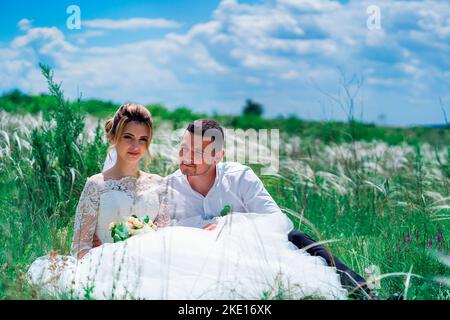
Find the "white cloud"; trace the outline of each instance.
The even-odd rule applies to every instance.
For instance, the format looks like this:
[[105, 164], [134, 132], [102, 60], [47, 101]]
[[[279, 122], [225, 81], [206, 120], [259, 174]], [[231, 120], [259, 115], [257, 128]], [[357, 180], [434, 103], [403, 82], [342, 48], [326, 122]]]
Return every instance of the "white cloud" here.
[[[337, 67], [344, 67], [349, 73], [369, 70], [364, 93], [372, 99], [365, 105], [369, 108], [389, 108], [389, 103], [376, 101], [384, 95], [379, 93], [389, 89], [399, 96], [406, 96], [412, 89], [415, 95], [424, 95], [423, 99], [431, 99], [433, 95], [446, 95], [440, 79], [448, 81], [450, 66], [450, 44], [448, 40], [450, 25], [450, 4], [438, 0], [401, 2], [383, 0], [378, 2], [382, 16], [382, 30], [371, 31], [366, 28], [366, 7], [374, 1], [353, 0], [346, 4], [327, 0], [280, 0], [254, 4], [244, 4], [234, 0], [223, 0], [208, 21], [194, 25], [186, 32], [172, 32], [156, 40], [147, 40], [111, 46], [90, 46], [90, 38], [114, 36], [107, 30], [131, 30], [151, 28], [177, 28], [181, 24], [172, 20], [135, 18], [122, 20], [102, 19], [83, 21], [81, 25], [87, 29], [70, 41], [56, 28], [31, 28], [31, 22], [25, 19], [17, 25], [25, 34], [14, 39], [8, 48], [0, 48], [0, 72], [7, 80], [0, 85], [0, 90], [16, 87], [35, 92], [46, 83], [40, 79], [37, 61], [50, 62], [55, 68], [55, 74], [62, 80], [67, 91], [74, 93], [78, 86], [85, 96], [93, 96], [121, 101], [131, 99], [143, 102], [162, 101], [171, 105], [185, 104], [202, 111], [218, 106], [237, 111], [241, 106], [226, 106], [249, 97], [259, 98], [269, 112], [289, 113], [316, 105], [318, 92], [311, 88], [310, 82], [318, 83], [326, 91], [335, 90], [338, 84]], [[320, 117], [319, 111], [311, 109], [310, 114]], [[387, 112], [373, 109], [372, 113]]]
[[65, 40], [65, 36], [59, 29], [55, 27], [49, 28], [35, 28], [29, 29], [25, 35], [17, 37], [12, 41], [11, 46], [13, 49], [34, 48], [39, 47], [38, 52], [45, 54], [68, 53], [76, 51], [76, 47]]
[[436, 34], [440, 38], [444, 39], [450, 37], [450, 17], [441, 14], [433, 10], [428, 9], [424, 9], [419, 12], [421, 17], [417, 24], [424, 30], [430, 31]]
[[342, 9], [342, 5], [336, 1], [306, 0], [277, 0], [278, 4], [282, 7], [289, 9], [294, 9], [303, 13], [320, 13], [338, 10]]
[[236, 48], [231, 50], [231, 57], [235, 58], [235, 59], [239, 60], [240, 64], [245, 67], [251, 69], [269, 69], [278, 68], [284, 66], [288, 66], [290, 62], [288, 59], [284, 59], [280, 57], [263, 54], [257, 51], [252, 51], [241, 48]]
[[162, 19], [136, 18], [131, 18], [129, 19], [100, 19], [88, 20], [82, 21], [82, 27], [94, 28], [98, 29], [119, 30], [129, 30], [150, 29], [154, 28], [158, 29], [165, 28], [177, 28], [181, 25], [177, 22], [172, 20]]
[[199, 68], [203, 69], [208, 72], [224, 73], [228, 73], [229, 69], [215, 60], [209, 53], [208, 49], [204, 46], [200, 44], [196, 44], [191, 46], [187, 52], [192, 60]]
[[300, 75], [297, 71], [293, 70], [289, 70], [289, 71], [282, 73], [280, 77], [285, 80], [291, 80], [296, 79], [300, 77]]
[[106, 35], [106, 34], [104, 31], [100, 30], [88, 30], [79, 35], [78, 34], [75, 38], [77, 43], [82, 45], [85, 44], [86, 44], [87, 40], [94, 38], [100, 37]]
[[262, 84], [262, 80], [260, 78], [254, 77], [245, 77], [245, 81], [250, 84], [254, 85], [258, 85]]
[[24, 18], [19, 21], [17, 25], [18, 26], [20, 30], [25, 31], [29, 30], [31, 28], [32, 24], [32, 22], [28, 19]]
[[213, 42], [218, 42], [215, 40], [221, 29], [221, 23], [217, 21], [209, 21], [209, 22], [197, 24], [191, 27], [191, 29], [185, 34], [170, 33], [165, 37], [168, 39], [178, 43], [182, 45], [187, 45], [193, 40], [197, 38], [204, 38], [208, 39]]

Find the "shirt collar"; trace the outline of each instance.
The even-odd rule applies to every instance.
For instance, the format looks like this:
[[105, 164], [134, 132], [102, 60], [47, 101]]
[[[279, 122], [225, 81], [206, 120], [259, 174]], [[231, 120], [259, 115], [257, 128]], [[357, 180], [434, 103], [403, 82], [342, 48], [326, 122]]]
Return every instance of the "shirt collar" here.
[[223, 174], [223, 164], [224, 163], [220, 162], [216, 164], [216, 173], [215, 182], [213, 186], [214, 187], [218, 186], [220, 184]]

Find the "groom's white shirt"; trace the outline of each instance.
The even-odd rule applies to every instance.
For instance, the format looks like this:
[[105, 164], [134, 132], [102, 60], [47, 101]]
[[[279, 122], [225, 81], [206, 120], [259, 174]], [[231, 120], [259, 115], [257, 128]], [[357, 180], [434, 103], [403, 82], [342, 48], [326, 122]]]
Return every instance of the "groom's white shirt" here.
[[179, 170], [166, 177], [169, 187], [169, 207], [170, 217], [173, 225], [196, 227], [202, 227], [211, 222], [213, 217], [220, 216], [221, 211], [225, 205], [231, 205], [234, 212], [267, 213], [275, 213], [281, 211], [273, 199], [265, 188], [262, 182], [256, 175], [250, 167], [234, 162], [221, 162], [216, 165], [216, 176], [214, 184], [206, 196], [204, 196], [192, 189], [185, 175]]

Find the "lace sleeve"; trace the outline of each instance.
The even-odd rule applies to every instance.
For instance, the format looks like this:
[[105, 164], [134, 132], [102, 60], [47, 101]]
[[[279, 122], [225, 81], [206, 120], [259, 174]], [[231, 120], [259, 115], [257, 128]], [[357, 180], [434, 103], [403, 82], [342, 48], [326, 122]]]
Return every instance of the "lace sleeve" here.
[[168, 200], [168, 188], [167, 183], [164, 182], [166, 181], [161, 181], [161, 186], [158, 193], [160, 206], [159, 207], [159, 211], [157, 216], [154, 221], [158, 228], [162, 228], [168, 226], [170, 223], [169, 213]]
[[76, 211], [73, 240], [72, 241], [71, 252], [73, 256], [77, 257], [79, 252], [86, 249], [91, 249], [93, 245], [93, 238], [96, 230], [99, 206], [99, 194], [98, 185], [91, 177], [87, 182], [84, 188], [79, 201]]

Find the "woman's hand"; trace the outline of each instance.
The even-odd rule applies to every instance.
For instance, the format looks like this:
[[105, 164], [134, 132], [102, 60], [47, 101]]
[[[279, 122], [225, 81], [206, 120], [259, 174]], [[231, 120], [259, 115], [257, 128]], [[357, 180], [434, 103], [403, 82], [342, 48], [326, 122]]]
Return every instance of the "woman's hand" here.
[[94, 234], [93, 241], [93, 248], [97, 247], [102, 245], [102, 242], [101, 241], [96, 234]]
[[[94, 248], [102, 245], [102, 243], [101, 241], [96, 234], [94, 234], [93, 239], [92, 247]], [[82, 250], [77, 254], [77, 258], [80, 259], [81, 259], [88, 253], [90, 249], [86, 249]]]

